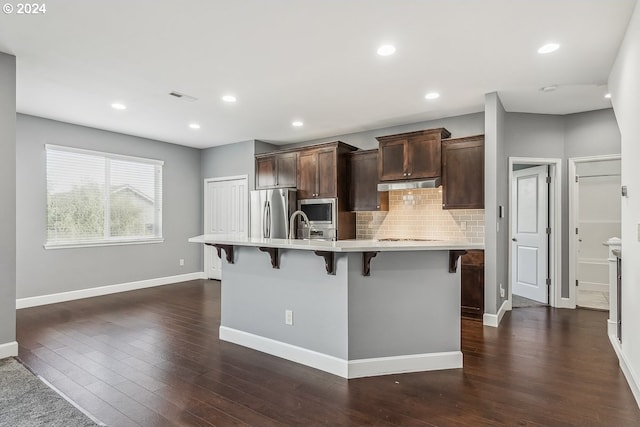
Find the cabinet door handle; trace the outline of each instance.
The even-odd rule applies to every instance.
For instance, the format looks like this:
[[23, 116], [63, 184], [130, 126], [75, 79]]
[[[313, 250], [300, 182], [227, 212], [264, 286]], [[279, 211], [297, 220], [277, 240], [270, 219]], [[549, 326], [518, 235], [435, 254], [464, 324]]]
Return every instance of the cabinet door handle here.
[[407, 176], [411, 176], [411, 173], [408, 173]]
[[408, 173], [403, 173], [403, 177], [404, 175], [406, 178], [407, 174]]

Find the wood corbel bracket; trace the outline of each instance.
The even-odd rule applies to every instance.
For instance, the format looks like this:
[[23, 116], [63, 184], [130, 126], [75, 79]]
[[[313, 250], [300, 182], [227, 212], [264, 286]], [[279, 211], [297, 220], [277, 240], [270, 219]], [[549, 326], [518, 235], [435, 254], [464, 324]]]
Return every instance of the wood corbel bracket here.
[[458, 259], [462, 256], [466, 254], [468, 252], [465, 250], [450, 250], [449, 253], [449, 273], [455, 273], [457, 270]]
[[325, 261], [325, 265], [327, 273], [327, 274], [331, 275], [335, 275], [335, 253], [331, 251], [314, 251], [315, 255], [323, 257]]
[[276, 269], [280, 269], [279, 258], [279, 249], [277, 248], [265, 247], [257, 247], [260, 251], [268, 253], [270, 255], [271, 259], [272, 268]]
[[362, 275], [365, 276], [370, 276], [370, 262], [372, 258], [376, 256], [379, 252], [377, 251], [371, 251], [369, 252], [363, 252], [362, 255]]
[[215, 244], [206, 243], [206, 245], [213, 246], [216, 248], [218, 256], [222, 259], [221, 250], [222, 249], [224, 249], [226, 257], [226, 259], [229, 264], [233, 264], [234, 262], [234, 249], [233, 245]]

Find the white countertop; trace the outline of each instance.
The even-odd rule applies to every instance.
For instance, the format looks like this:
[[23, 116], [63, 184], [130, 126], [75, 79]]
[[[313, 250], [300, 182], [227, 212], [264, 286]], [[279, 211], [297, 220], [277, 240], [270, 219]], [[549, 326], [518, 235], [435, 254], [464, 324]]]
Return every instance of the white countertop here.
[[324, 241], [320, 240], [280, 239], [264, 239], [241, 237], [226, 235], [215, 235], [205, 234], [188, 239], [188, 242], [256, 247], [265, 247], [317, 251], [346, 252], [393, 251], [423, 251], [484, 249], [484, 245], [479, 243], [471, 243], [464, 241], [421, 241], [417, 240], [401, 241], [354, 240]]

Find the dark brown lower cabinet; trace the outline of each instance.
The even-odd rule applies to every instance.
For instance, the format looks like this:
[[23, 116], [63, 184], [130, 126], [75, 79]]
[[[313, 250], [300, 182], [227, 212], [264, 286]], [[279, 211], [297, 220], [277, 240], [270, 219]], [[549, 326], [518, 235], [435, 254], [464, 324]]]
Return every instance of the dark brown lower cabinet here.
[[467, 318], [482, 320], [484, 312], [484, 251], [480, 250], [470, 250], [461, 258], [461, 316]]

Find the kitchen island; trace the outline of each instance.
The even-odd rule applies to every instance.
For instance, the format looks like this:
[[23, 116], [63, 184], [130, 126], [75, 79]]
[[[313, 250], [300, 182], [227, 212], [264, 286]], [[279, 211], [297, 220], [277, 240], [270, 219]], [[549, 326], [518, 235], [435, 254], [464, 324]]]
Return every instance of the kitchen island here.
[[215, 246], [223, 259], [222, 276], [220, 339], [248, 347], [348, 378], [462, 367], [462, 354], [460, 350], [460, 275], [457, 267], [458, 259], [467, 249], [482, 249], [482, 245], [463, 242], [435, 241], [413, 241], [385, 242], [365, 240], [331, 241], [235, 238], [228, 236], [204, 235], [188, 239], [192, 242]]

